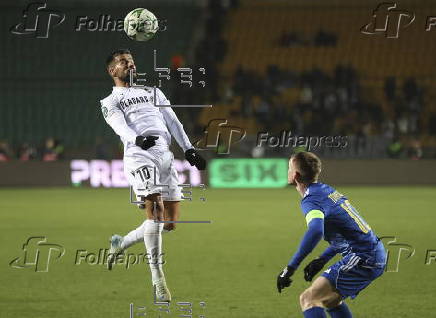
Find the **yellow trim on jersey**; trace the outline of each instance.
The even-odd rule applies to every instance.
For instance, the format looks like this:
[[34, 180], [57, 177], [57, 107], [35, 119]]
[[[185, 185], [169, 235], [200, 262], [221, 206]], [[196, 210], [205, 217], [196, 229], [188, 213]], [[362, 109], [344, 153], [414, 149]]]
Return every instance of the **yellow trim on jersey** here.
[[310, 210], [306, 215], [306, 222], [308, 226], [311, 221], [311, 220], [315, 218], [319, 218], [324, 219], [324, 213], [320, 210]]
[[358, 212], [353, 211], [353, 208], [347, 199], [340, 206], [343, 208], [356, 223], [363, 233], [366, 234], [371, 230], [371, 227], [367, 224], [361, 218], [357, 213]]

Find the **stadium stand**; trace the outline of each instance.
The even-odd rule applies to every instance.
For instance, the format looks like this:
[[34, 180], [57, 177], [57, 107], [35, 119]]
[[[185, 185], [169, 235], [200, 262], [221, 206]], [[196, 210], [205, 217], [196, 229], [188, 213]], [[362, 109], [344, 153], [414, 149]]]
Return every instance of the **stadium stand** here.
[[[112, 84], [104, 69], [104, 58], [113, 48], [128, 47], [135, 53], [139, 70], [153, 75], [153, 48], [158, 50], [158, 65], [184, 64], [187, 52], [192, 51], [195, 58], [187, 62], [207, 69], [207, 85], [202, 92], [187, 93], [169, 85], [163, 89], [173, 102], [186, 104], [211, 103], [214, 107], [188, 113], [176, 110], [189, 131], [198, 137], [211, 119], [230, 118], [233, 125], [244, 127], [249, 137], [263, 130], [277, 131], [287, 128], [298, 134], [344, 134], [366, 149], [351, 150], [360, 156], [420, 157], [436, 157], [436, 123], [434, 41], [436, 30], [425, 32], [425, 20], [430, 12], [436, 13], [436, 7], [431, 3], [419, 6], [413, 1], [406, 1], [407, 9], [415, 13], [415, 23], [403, 30], [397, 39], [388, 39], [383, 35], [365, 35], [360, 32], [361, 27], [369, 23], [376, 4], [350, 0], [346, 6], [316, 0], [312, 2], [276, 0], [224, 1], [210, 0], [207, 9], [185, 3], [149, 7], [157, 16], [169, 21], [165, 36], [156, 35], [152, 46], [134, 42], [115, 32], [74, 31], [76, 21], [69, 19], [45, 40], [13, 36], [5, 33], [1, 35], [4, 45], [0, 57], [6, 58], [6, 51], [21, 63], [6, 63], [5, 70], [0, 76], [3, 87], [3, 104], [0, 108], [0, 138], [14, 150], [40, 148], [48, 137], [61, 141], [68, 158], [74, 148], [76, 157], [86, 153], [90, 156], [89, 149], [98, 148], [107, 141], [115, 146], [120, 142], [105, 124], [101, 115], [98, 101], [109, 93]], [[96, 19], [103, 13], [121, 19], [127, 10], [118, 6], [104, 8], [85, 6], [81, 9], [69, 7], [62, 8], [68, 17], [88, 16]], [[19, 21], [22, 5], [2, 7], [0, 24], [6, 29]], [[192, 39], [201, 16], [206, 9], [208, 17], [205, 22], [203, 38], [194, 48]], [[373, 147], [386, 148], [386, 151], [372, 151]]]
[[[120, 7], [119, 1], [117, 6], [102, 7], [91, 4], [73, 7], [58, 5], [67, 18], [63, 24], [53, 29], [47, 39], [37, 39], [30, 37], [12, 35], [4, 31], [1, 36], [3, 46], [0, 55], [6, 61], [6, 56], [12, 56], [17, 61], [5, 64], [5, 69], [0, 76], [2, 87], [2, 104], [0, 108], [0, 140], [5, 139], [13, 149], [18, 149], [21, 144], [28, 143], [39, 148], [48, 137], [52, 136], [61, 141], [67, 150], [77, 149], [77, 155], [85, 153], [94, 146], [97, 137], [104, 138], [116, 146], [119, 141], [102, 118], [99, 101], [111, 92], [112, 83], [105, 70], [105, 59], [110, 52], [118, 48], [128, 47], [135, 54], [138, 71], [155, 75], [153, 69], [153, 49], [157, 50], [157, 66], [168, 67], [171, 63], [171, 58], [175, 55], [187, 52], [200, 8], [184, 3], [174, 4], [170, 3], [148, 7], [161, 19], [165, 19], [168, 24], [164, 36], [156, 36], [152, 45], [131, 41], [122, 32], [76, 31], [76, 17], [85, 16], [97, 20], [103, 14], [109, 15], [114, 19], [123, 19], [130, 6]], [[0, 13], [1, 23], [5, 30], [20, 21], [24, 5], [19, 1], [16, 5], [3, 7]], [[162, 89], [171, 96], [164, 83]], [[155, 83], [147, 77], [151, 84]], [[175, 27], [182, 25], [183, 29]]]
[[[286, 1], [242, 1], [239, 6], [228, 13], [223, 36], [227, 44], [228, 52], [219, 68], [221, 75], [228, 83], [224, 90], [229, 90], [231, 98], [220, 106], [220, 116], [229, 116], [253, 134], [262, 129], [275, 130], [287, 128], [302, 134], [345, 134], [354, 138], [383, 139], [388, 145], [402, 143], [402, 156], [422, 157], [422, 148], [429, 148], [426, 154], [431, 157], [435, 156], [434, 147], [436, 143], [434, 126], [436, 115], [436, 104], [433, 97], [436, 83], [434, 58], [432, 52], [435, 48], [434, 35], [424, 28], [429, 9], [409, 3], [416, 17], [416, 23], [401, 32], [399, 38], [389, 39], [382, 35], [365, 35], [360, 32], [361, 27], [371, 22], [373, 5], [354, 2], [340, 7], [328, 4], [301, 3], [297, 4]], [[206, 124], [210, 119], [210, 112], [205, 109], [200, 117], [201, 124]], [[397, 157], [387, 150], [386, 155]], [[251, 113], [247, 114], [244, 109], [250, 109]]]

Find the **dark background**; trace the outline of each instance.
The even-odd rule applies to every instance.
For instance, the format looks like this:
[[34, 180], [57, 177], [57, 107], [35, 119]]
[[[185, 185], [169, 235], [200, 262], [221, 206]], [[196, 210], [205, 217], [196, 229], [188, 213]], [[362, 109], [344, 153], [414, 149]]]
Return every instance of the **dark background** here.
[[[153, 70], [153, 49], [158, 51], [158, 63], [163, 67], [187, 66], [193, 68], [194, 86], [189, 89], [179, 83], [179, 74], [173, 69], [172, 80], [162, 84], [162, 89], [174, 104], [214, 104], [212, 109], [176, 109], [192, 141], [200, 138], [210, 119], [227, 118], [231, 124], [247, 131], [246, 138], [232, 148], [232, 155], [242, 157], [287, 156], [295, 150], [291, 148], [256, 149], [256, 136], [261, 130], [276, 134], [283, 130], [305, 136], [346, 136], [350, 143], [343, 149], [323, 147], [314, 151], [331, 158], [371, 158], [434, 159], [436, 155], [436, 109], [434, 92], [436, 87], [434, 55], [436, 30], [425, 32], [426, 17], [436, 15], [436, 7], [432, 1], [398, 1], [398, 8], [415, 14], [415, 21], [406, 28], [401, 28], [398, 39], [387, 38], [385, 34], [365, 35], [360, 32], [361, 27], [371, 22], [372, 13], [380, 2], [372, 1], [187, 1], [180, 1], [79, 1], [48, 1], [47, 8], [65, 13], [66, 21], [50, 30], [48, 39], [39, 39], [32, 35], [11, 35], [10, 28], [23, 20], [22, 13], [30, 1], [3, 1], [0, 5], [2, 51], [0, 126], [0, 151], [7, 160], [43, 159], [48, 148], [59, 154], [56, 159], [87, 158], [117, 159], [122, 155], [118, 139], [104, 121], [99, 108], [99, 101], [111, 92], [112, 82], [106, 74], [104, 61], [109, 52], [120, 47], [130, 48], [134, 55], [138, 70], [147, 73], [150, 86], [156, 84], [156, 74]], [[159, 32], [149, 42], [136, 42], [127, 38], [123, 32], [74, 31], [77, 16], [87, 16], [96, 19], [103, 14], [122, 20], [127, 12], [139, 6], [146, 7], [166, 22], [167, 31]], [[197, 82], [204, 78], [196, 71], [200, 67], [206, 67], [206, 88], [201, 88]], [[208, 151], [207, 157], [217, 156], [213, 151]], [[54, 145], [46, 145], [51, 137]], [[27, 149], [32, 155], [24, 156]]]

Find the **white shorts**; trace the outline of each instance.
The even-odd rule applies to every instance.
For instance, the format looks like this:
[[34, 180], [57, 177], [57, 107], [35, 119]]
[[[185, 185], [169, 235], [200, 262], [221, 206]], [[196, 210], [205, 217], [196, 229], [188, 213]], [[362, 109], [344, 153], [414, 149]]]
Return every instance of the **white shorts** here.
[[129, 183], [132, 187], [138, 199], [146, 197], [151, 194], [160, 193], [162, 196], [163, 201], [182, 201], [182, 190], [179, 184], [178, 174], [174, 165], [174, 155], [170, 150], [163, 152], [158, 156], [153, 156], [145, 152], [141, 153], [142, 154], [137, 153], [133, 156], [124, 156], [124, 172]]

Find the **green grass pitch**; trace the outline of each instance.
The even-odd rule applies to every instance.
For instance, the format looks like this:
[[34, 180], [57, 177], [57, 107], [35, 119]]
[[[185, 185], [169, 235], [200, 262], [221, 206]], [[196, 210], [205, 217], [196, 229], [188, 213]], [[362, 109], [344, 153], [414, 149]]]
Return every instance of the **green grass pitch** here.
[[[211, 220], [212, 224], [180, 224], [175, 232], [164, 235], [165, 269], [168, 285], [173, 295], [170, 313], [162, 312], [153, 302], [148, 265], [134, 265], [126, 270], [121, 263], [111, 273], [101, 265], [74, 264], [77, 250], [95, 251], [107, 247], [109, 236], [113, 233], [125, 234], [143, 221], [143, 213], [128, 202], [128, 191], [124, 189], [108, 189], [62, 188], [58, 189], [0, 189], [1, 284], [0, 293], [0, 317], [65, 318], [82, 317], [129, 318], [129, 304], [134, 303], [134, 314], [141, 313], [137, 306], [145, 306], [146, 317], [181, 317], [184, 306], [177, 306], [177, 302], [191, 302], [193, 307], [192, 317], [203, 315], [208, 318], [230, 317], [241, 318], [301, 317], [298, 304], [299, 293], [309, 285], [302, 279], [302, 267], [295, 273], [293, 285], [281, 294], [277, 293], [275, 286], [276, 277], [298, 245], [305, 228], [305, 223], [299, 208], [300, 197], [293, 188], [282, 189], [226, 190], [206, 189], [206, 202], [202, 202], [195, 191], [193, 202], [184, 202], [182, 206], [182, 220]], [[357, 318], [377, 318], [400, 317], [405, 318], [432, 317], [436, 311], [435, 295], [436, 262], [426, 265], [426, 250], [436, 250], [436, 204], [435, 187], [338, 187], [339, 191], [346, 194], [379, 236], [396, 236], [398, 243], [412, 245], [416, 253], [408, 259], [401, 258], [398, 272], [387, 272], [354, 300], [347, 302]], [[60, 244], [65, 248], [64, 257], [50, 261], [48, 272], [35, 272], [35, 268], [13, 268], [8, 264], [14, 259], [23, 255], [22, 246], [29, 236], [46, 236], [47, 243]], [[144, 253], [143, 243], [131, 248], [129, 252]], [[327, 244], [323, 242], [314, 253], [319, 253]], [[206, 302], [205, 310], [199, 303]], [[311, 260], [311, 255], [303, 264]]]

